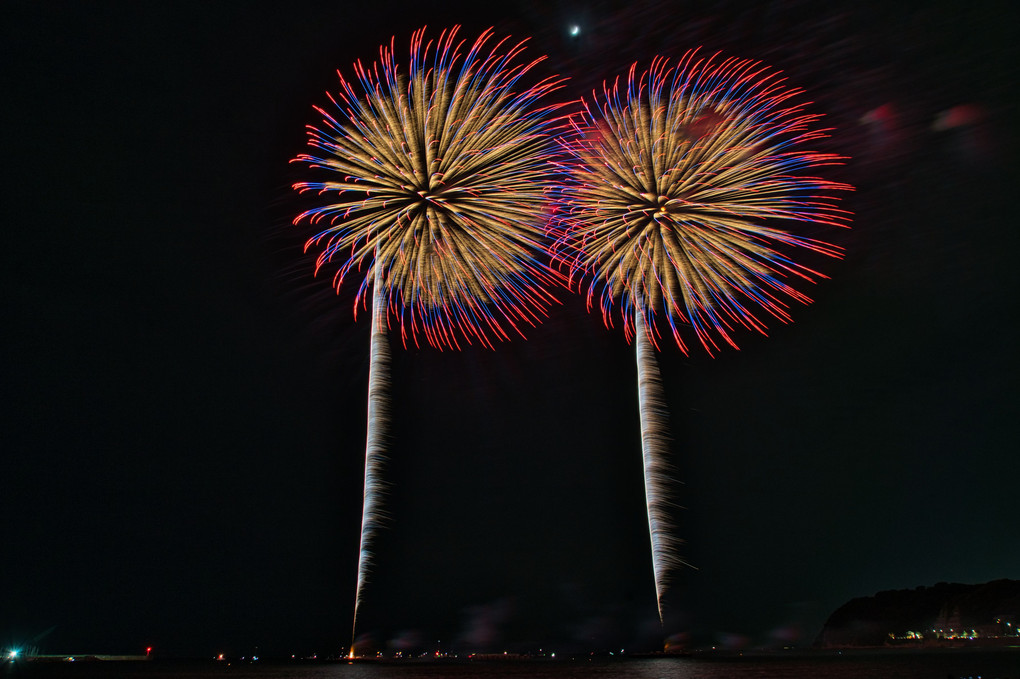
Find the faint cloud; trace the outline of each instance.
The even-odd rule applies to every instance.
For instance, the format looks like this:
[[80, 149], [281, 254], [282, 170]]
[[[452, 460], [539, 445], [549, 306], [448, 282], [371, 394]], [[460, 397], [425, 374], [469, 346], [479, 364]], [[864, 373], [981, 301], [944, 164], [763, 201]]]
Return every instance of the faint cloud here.
[[387, 646], [393, 651], [406, 652], [424, 648], [423, 637], [420, 631], [416, 630], [402, 630], [394, 637], [387, 642]]
[[513, 606], [511, 599], [503, 598], [487, 604], [467, 607], [463, 612], [465, 621], [462, 631], [457, 637], [455, 643], [458, 649], [471, 652], [496, 651], [498, 645], [503, 642], [502, 625], [512, 616]]

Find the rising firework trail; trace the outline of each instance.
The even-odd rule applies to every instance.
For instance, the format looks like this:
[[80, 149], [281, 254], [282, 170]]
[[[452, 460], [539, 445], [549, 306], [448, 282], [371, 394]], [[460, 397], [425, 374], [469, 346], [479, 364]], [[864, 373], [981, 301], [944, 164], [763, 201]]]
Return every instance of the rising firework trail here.
[[661, 382], [653, 351], [667, 332], [685, 354], [689, 335], [712, 356], [724, 345], [736, 348], [734, 333], [738, 326], [765, 333], [764, 315], [788, 323], [789, 299], [805, 304], [812, 300], [786, 282], [791, 278], [808, 283], [825, 276], [790, 259], [799, 249], [839, 258], [841, 248], [783, 228], [800, 225], [800, 231], [846, 225], [850, 216], [837, 208], [834, 193], [852, 187], [813, 176], [814, 169], [843, 161], [840, 156], [809, 150], [808, 145], [828, 134], [814, 127], [821, 116], [807, 113], [797, 99], [803, 92], [786, 86], [779, 73], [750, 60], [702, 58], [696, 49], [684, 55], [675, 66], [657, 57], [646, 72], [632, 65], [623, 90], [619, 80], [605, 86], [571, 116], [572, 134], [563, 138], [565, 181], [560, 193], [565, 207], [555, 223], [555, 255], [569, 268], [572, 282], [586, 281], [589, 309], [597, 299], [607, 326], [612, 326], [614, 304], [619, 303], [626, 339], [636, 338], [644, 476], [659, 621], [670, 570], [682, 563], [677, 536], [669, 521], [670, 483], [666, 459], [667, 428]]
[[550, 161], [556, 149], [550, 137], [562, 120], [553, 115], [560, 105], [540, 105], [540, 100], [559, 87], [562, 80], [550, 77], [530, 86], [524, 82], [542, 58], [519, 62], [525, 44], [494, 39], [489, 29], [468, 48], [455, 27], [426, 42], [425, 29], [413, 33], [407, 65], [397, 62], [394, 40], [379, 49], [379, 59], [366, 68], [359, 60], [353, 67], [356, 83], [340, 75], [340, 88], [329, 110], [318, 108], [323, 123], [308, 130], [312, 153], [296, 157], [317, 179], [295, 184], [297, 191], [315, 193], [321, 203], [295, 218], [323, 228], [305, 246], [319, 251], [315, 272], [336, 266], [333, 282], [338, 291], [348, 276], [362, 276], [355, 298], [355, 317], [372, 287], [372, 334], [363, 516], [353, 626], [355, 630], [371, 562], [372, 544], [382, 516], [380, 474], [385, 451], [389, 357], [387, 329], [395, 318], [404, 344], [423, 342], [443, 350], [477, 342], [488, 348], [541, 321], [553, 299], [547, 289], [562, 282], [560, 274], [544, 264]]
[[371, 540], [385, 517], [381, 504], [384, 487], [382, 475], [385, 458], [385, 438], [389, 422], [389, 407], [388, 396], [390, 369], [390, 350], [386, 330], [386, 289], [381, 283], [381, 269], [373, 266], [373, 297], [370, 344], [367, 435], [364, 480], [362, 519], [354, 611], [355, 622], [372, 563]]

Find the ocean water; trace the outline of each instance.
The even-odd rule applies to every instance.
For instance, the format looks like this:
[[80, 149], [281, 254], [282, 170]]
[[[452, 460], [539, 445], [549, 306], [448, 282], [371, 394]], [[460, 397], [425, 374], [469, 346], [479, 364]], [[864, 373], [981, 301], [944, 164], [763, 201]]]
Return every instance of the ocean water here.
[[958, 651], [861, 653], [759, 657], [713, 658], [587, 659], [544, 661], [484, 661], [448, 663], [333, 663], [309, 664], [236, 663], [154, 661], [145, 663], [110, 662], [33, 664], [2, 668], [0, 676], [21, 678], [168, 679], [175, 676], [184, 679], [440, 679], [448, 677], [458, 679], [717, 679], [1020, 679], [1020, 650], [1002, 650], [993, 652]]

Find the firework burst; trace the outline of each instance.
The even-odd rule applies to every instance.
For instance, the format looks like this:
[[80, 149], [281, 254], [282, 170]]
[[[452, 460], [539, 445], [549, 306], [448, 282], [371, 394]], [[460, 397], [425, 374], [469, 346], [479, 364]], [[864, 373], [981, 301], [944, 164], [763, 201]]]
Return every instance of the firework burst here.
[[359, 61], [354, 66], [361, 88], [342, 77], [334, 114], [322, 109], [323, 127], [309, 127], [309, 143], [319, 154], [300, 155], [296, 160], [333, 176], [330, 180], [295, 184], [297, 191], [314, 191], [329, 199], [295, 218], [327, 227], [307, 242], [306, 249], [319, 249], [317, 269], [337, 262], [334, 284], [338, 289], [352, 271], [364, 272], [354, 309], [364, 303], [374, 268], [380, 269], [389, 313], [398, 318], [405, 345], [409, 336], [417, 344], [421, 336], [434, 347], [460, 347], [460, 341], [479, 341], [486, 346], [540, 320], [553, 300], [546, 289], [559, 283], [559, 276], [544, 264], [544, 223], [548, 216], [549, 161], [555, 150], [550, 134], [558, 123], [553, 106], [537, 106], [538, 101], [559, 87], [561, 79], [549, 78], [527, 88], [521, 79], [543, 59], [517, 63], [525, 43], [493, 42], [491, 29], [482, 34], [464, 55], [465, 42], [457, 38], [457, 27], [443, 32], [437, 41], [425, 42], [424, 29], [413, 34], [407, 70], [395, 61], [394, 42], [380, 48], [380, 59], [367, 68]]
[[789, 278], [809, 283], [823, 276], [789, 258], [797, 248], [836, 257], [842, 253], [836, 246], [779, 227], [787, 223], [845, 226], [849, 215], [837, 209], [834, 193], [851, 187], [813, 176], [814, 168], [840, 163], [842, 157], [804, 149], [806, 145], [828, 135], [824, 129], [812, 129], [819, 118], [795, 101], [802, 92], [786, 86], [778, 73], [750, 60], [701, 58], [696, 50], [683, 56], [675, 67], [658, 57], [644, 73], [632, 66], [623, 91], [618, 78], [571, 117], [572, 134], [561, 143], [567, 157], [562, 197], [565, 208], [557, 220], [555, 254], [569, 268], [572, 281], [586, 280], [589, 309], [598, 301], [606, 326], [612, 326], [613, 306], [619, 304], [628, 341], [636, 335], [641, 425], [647, 509], [659, 613], [670, 569], [682, 562], [668, 512], [670, 504], [664, 400], [654, 353], [665, 327], [684, 354], [689, 350], [683, 336], [690, 332], [710, 355], [724, 344], [736, 347], [733, 335], [739, 326], [765, 333], [764, 316], [789, 322], [789, 300], [806, 303], [811, 300], [788, 283]]
[[295, 184], [299, 192], [314, 192], [324, 201], [294, 219], [325, 227], [307, 242], [306, 249], [319, 249], [316, 271], [336, 262], [335, 287], [355, 272], [363, 276], [355, 300], [355, 316], [372, 288], [368, 423], [361, 536], [354, 610], [354, 631], [372, 561], [372, 544], [384, 513], [382, 476], [388, 420], [389, 349], [387, 331], [390, 316], [397, 317], [405, 347], [409, 337], [418, 345], [420, 338], [440, 349], [477, 341], [491, 348], [493, 339], [505, 340], [523, 324], [536, 324], [554, 300], [546, 288], [564, 280], [543, 262], [551, 158], [556, 150], [550, 135], [560, 123], [552, 114], [558, 106], [537, 106], [538, 101], [559, 87], [561, 81], [551, 77], [526, 87], [523, 80], [541, 59], [518, 63], [524, 44], [492, 40], [492, 31], [485, 31], [467, 50], [455, 27], [426, 43], [424, 29], [413, 33], [407, 68], [396, 62], [393, 39], [371, 66], [353, 65], [360, 87], [343, 77], [333, 113], [320, 108], [322, 127], [309, 127], [309, 144], [316, 152], [295, 158], [324, 179]]
[[785, 86], [779, 74], [749, 60], [701, 58], [692, 50], [673, 68], [661, 57], [644, 73], [632, 66], [624, 93], [617, 82], [571, 119], [576, 134], [562, 145], [573, 161], [567, 168], [569, 179], [562, 193], [567, 208], [558, 225], [557, 253], [570, 267], [573, 278], [589, 276], [588, 301], [597, 297], [608, 326], [615, 301], [620, 302], [628, 338], [633, 335], [635, 313], [644, 313], [653, 344], [662, 335], [655, 319], [664, 320], [678, 346], [687, 353], [682, 329], [688, 326], [708, 353], [719, 351], [718, 339], [736, 348], [732, 333], [738, 325], [764, 333], [766, 326], [759, 310], [783, 322], [790, 321], [787, 299], [805, 303], [811, 300], [786, 282], [790, 278], [811, 282], [823, 275], [789, 259], [790, 249], [803, 248], [830, 256], [840, 256], [839, 247], [778, 228], [780, 222], [811, 222], [823, 225], [845, 225], [849, 215], [837, 209], [831, 193], [851, 187], [807, 174], [814, 168], [839, 163], [842, 157], [803, 149], [804, 145], [826, 136], [826, 130], [810, 129], [820, 116], [806, 113], [794, 100], [802, 92]]

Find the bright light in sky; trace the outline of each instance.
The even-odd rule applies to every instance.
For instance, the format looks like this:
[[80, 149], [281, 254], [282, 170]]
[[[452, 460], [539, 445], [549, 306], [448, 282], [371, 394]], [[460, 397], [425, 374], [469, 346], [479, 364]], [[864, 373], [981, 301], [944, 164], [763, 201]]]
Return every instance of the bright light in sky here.
[[574, 24], [570, 26], [569, 33], [571, 36], [575, 36], [579, 35], [580, 31], [580, 26], [576, 24]]

